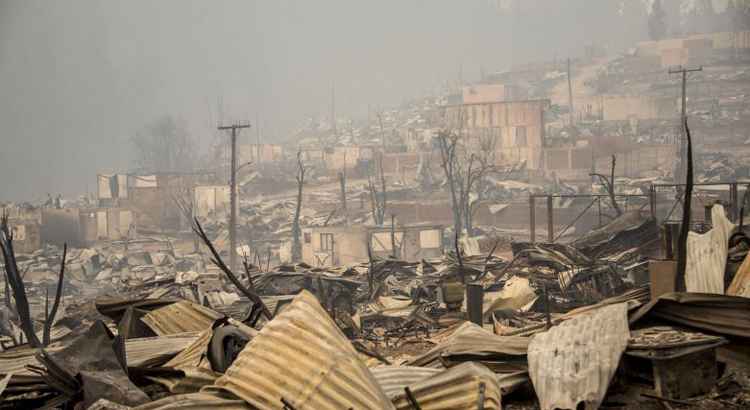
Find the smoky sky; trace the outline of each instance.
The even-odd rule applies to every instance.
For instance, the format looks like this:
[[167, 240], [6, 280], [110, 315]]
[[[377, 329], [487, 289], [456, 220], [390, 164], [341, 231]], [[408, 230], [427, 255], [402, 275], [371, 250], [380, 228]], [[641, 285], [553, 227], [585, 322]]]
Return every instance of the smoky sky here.
[[248, 120], [255, 126], [258, 117], [263, 141], [283, 140], [304, 118], [328, 116], [332, 84], [335, 88], [337, 116], [366, 117], [368, 107], [394, 107], [408, 99], [439, 93], [448, 82], [477, 80], [480, 73], [507, 69], [513, 64], [580, 56], [588, 43], [607, 44], [613, 53], [646, 37], [646, 20], [636, 13], [618, 16], [618, 0], [525, 0], [521, 1], [441, 0], [191, 1], [187, 0], [69, 1], [0, 0], [0, 200], [39, 200], [49, 193], [70, 196], [93, 191], [97, 172], [127, 171], [133, 162], [128, 138], [150, 121], [167, 114], [184, 120], [203, 149], [217, 137], [214, 128], [221, 115], [225, 121]]

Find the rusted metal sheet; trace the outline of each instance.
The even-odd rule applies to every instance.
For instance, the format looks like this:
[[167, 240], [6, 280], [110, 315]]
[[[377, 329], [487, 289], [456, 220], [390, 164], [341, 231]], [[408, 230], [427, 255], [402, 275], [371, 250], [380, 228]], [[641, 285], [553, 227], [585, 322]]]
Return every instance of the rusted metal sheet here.
[[212, 384], [221, 374], [213, 371], [207, 356], [208, 349], [213, 333], [212, 329], [207, 329], [201, 333], [193, 342], [178, 354], [162, 366], [183, 371], [183, 376], [179, 377], [149, 377], [150, 380], [163, 384], [172, 394], [196, 392], [203, 386]]
[[[501, 409], [501, 389], [497, 381], [496, 375], [486, 367], [478, 363], [472, 362], [467, 362], [408, 386], [422, 410], [467, 410], [484, 409], [488, 410]], [[405, 391], [401, 391], [399, 395], [393, 398], [393, 403], [397, 409], [409, 410], [413, 408], [407, 399]]]
[[129, 366], [141, 366], [163, 357], [170, 357], [180, 352], [196, 340], [198, 333], [194, 332], [182, 333], [156, 337], [130, 339], [126, 341], [126, 353]]
[[225, 374], [211, 387], [203, 388], [207, 392], [222, 389], [229, 391], [259, 409], [279, 409], [282, 397], [297, 410], [310, 409], [393, 409], [392, 405], [369, 370], [359, 358], [355, 349], [312, 294], [303, 290], [290, 304], [261, 330], [248, 344]]
[[724, 294], [724, 273], [728, 250], [728, 240], [734, 226], [725, 216], [724, 208], [717, 204], [711, 209], [712, 229], [704, 234], [689, 233], [687, 241], [687, 260], [685, 272], [685, 279], [687, 292]]
[[211, 327], [214, 321], [223, 317], [223, 315], [206, 307], [184, 300], [179, 302], [157, 309], [144, 316], [141, 320], [158, 335], [165, 335], [195, 331], [201, 331]]
[[542, 410], [563, 409], [576, 409], [579, 403], [585, 403], [585, 409], [597, 409], [604, 397], [610, 382], [618, 366], [620, 358], [627, 346], [629, 338], [626, 303], [601, 307], [590, 314], [577, 316], [533, 337], [528, 350], [529, 373]]
[[736, 296], [707, 294], [681, 293], [670, 293], [664, 295], [644, 306], [630, 316], [630, 324], [632, 325], [644, 318], [656, 318], [660, 320], [727, 336], [736, 336], [750, 339], [750, 299]]
[[750, 298], [750, 253], [748, 253], [740, 267], [737, 271], [733, 280], [727, 290], [727, 295], [739, 296], [747, 298]]
[[404, 392], [404, 388], [430, 377], [435, 376], [443, 371], [440, 369], [411, 366], [383, 366], [370, 369], [373, 375], [382, 389], [390, 399]]
[[173, 409], [188, 410], [219, 409], [224, 410], [252, 410], [252, 407], [243, 401], [232, 397], [224, 397], [218, 394], [203, 393], [195, 393], [169, 396], [131, 409], [133, 410], [169, 410]]
[[[15, 375], [36, 375], [25, 367], [28, 365], [40, 365], [35, 356], [40, 350], [28, 347], [23, 347], [0, 353], [0, 374], [7, 374], [12, 373]], [[46, 349], [47, 352], [56, 352], [62, 349], [62, 346], [51, 346]]]
[[514, 336], [498, 336], [470, 322], [465, 322], [457, 328], [451, 336], [426, 353], [412, 360], [408, 364], [414, 366], [434, 366], [441, 363], [450, 366], [451, 362], [471, 360], [478, 361], [488, 365], [496, 372], [514, 372], [526, 369], [526, 354], [530, 338]]
[[[193, 332], [177, 334], [167, 336], [131, 339], [126, 341], [126, 349], [129, 366], [139, 366], [161, 357], [170, 357], [181, 351], [194, 342], [199, 334]], [[12, 373], [17, 376], [28, 375], [35, 375], [25, 367], [29, 365], [40, 365], [35, 356], [40, 349], [22, 348], [0, 353], [0, 374]], [[61, 350], [63, 346], [53, 346], [46, 347], [45, 352], [52, 353]]]

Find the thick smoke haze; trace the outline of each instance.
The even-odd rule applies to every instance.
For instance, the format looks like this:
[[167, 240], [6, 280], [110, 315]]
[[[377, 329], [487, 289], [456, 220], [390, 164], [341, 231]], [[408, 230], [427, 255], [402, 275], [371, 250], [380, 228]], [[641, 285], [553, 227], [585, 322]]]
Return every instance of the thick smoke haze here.
[[67, 1], [0, 0], [0, 200], [38, 200], [50, 193], [68, 195], [93, 192], [96, 172], [128, 169], [133, 164], [129, 137], [152, 120], [167, 114], [185, 120], [191, 134], [203, 148], [216, 138], [214, 127], [219, 118], [218, 100], [225, 120], [260, 120], [261, 134], [266, 141], [288, 139], [289, 133], [307, 117], [327, 117], [332, 86], [335, 82], [337, 116], [366, 118], [368, 106], [392, 107], [409, 98], [439, 93], [448, 82], [477, 80], [480, 73], [508, 69], [512, 64], [581, 55], [587, 43], [607, 44], [612, 52], [647, 36], [645, 10], [618, 14], [622, 2], [613, 0], [520, 1], [455, 0], [313, 1], [189, 1], [185, 0]]

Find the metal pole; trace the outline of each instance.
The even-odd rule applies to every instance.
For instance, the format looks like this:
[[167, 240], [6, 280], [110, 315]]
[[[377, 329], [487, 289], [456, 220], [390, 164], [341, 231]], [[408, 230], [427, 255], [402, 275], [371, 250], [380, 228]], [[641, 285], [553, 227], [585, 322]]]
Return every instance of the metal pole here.
[[550, 243], [554, 243], [554, 232], [553, 201], [553, 197], [548, 195], [547, 198], [547, 207], [548, 241]]
[[535, 242], [535, 196], [531, 195], [529, 196], [530, 218], [530, 242], [533, 243]]

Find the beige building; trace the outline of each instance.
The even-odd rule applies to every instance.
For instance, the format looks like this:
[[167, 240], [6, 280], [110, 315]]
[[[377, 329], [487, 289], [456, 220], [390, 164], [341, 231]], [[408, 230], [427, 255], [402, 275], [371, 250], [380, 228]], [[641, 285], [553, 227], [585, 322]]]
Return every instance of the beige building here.
[[470, 148], [478, 150], [493, 150], [496, 165], [504, 165], [525, 162], [530, 169], [537, 169], [541, 166], [542, 147], [544, 146], [545, 128], [544, 112], [550, 107], [550, 100], [507, 101], [456, 105], [446, 107], [445, 120], [449, 127], [460, 132], [468, 137]]
[[598, 119], [608, 121], [625, 121], [633, 119], [643, 120], [662, 119], [674, 119], [678, 113], [678, 102], [676, 98], [670, 97], [636, 96], [601, 95], [597, 96], [577, 97], [575, 101], [576, 115], [579, 120], [589, 120]]
[[390, 227], [345, 226], [327, 227], [315, 227], [303, 229], [302, 257], [304, 262], [314, 266], [346, 266], [362, 262], [368, 261], [368, 245], [373, 256], [384, 258], [394, 254], [392, 244], [395, 240], [396, 249], [395, 254], [398, 259], [415, 262], [425, 258], [439, 257], [443, 252], [443, 225], [411, 225], [411, 226], [395, 226], [392, 242]]

